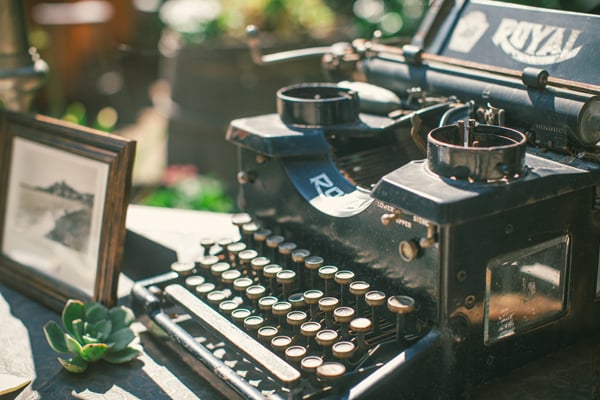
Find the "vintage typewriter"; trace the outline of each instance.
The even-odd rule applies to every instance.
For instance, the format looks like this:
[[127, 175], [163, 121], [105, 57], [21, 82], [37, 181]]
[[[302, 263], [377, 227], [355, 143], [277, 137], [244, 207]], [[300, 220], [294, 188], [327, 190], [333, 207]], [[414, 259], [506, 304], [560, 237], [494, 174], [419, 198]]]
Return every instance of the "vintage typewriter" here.
[[307, 83], [282, 88], [276, 95], [277, 113], [233, 120], [226, 138], [239, 149], [240, 213], [231, 218], [240, 236], [202, 240], [205, 255], [195, 261], [176, 261], [169, 272], [137, 283], [131, 293], [137, 313], [168, 334], [193, 367], [226, 396], [249, 399], [388, 398], [393, 399], [456, 398], [468, 394], [468, 389], [566, 345], [591, 338], [600, 326], [598, 191], [600, 180], [600, 88], [597, 84], [599, 17], [476, 0], [434, 2], [411, 43], [400, 47], [369, 39], [317, 49], [261, 56], [255, 33], [250, 31], [251, 50], [258, 62], [266, 63], [323, 53], [322, 63], [331, 83]]

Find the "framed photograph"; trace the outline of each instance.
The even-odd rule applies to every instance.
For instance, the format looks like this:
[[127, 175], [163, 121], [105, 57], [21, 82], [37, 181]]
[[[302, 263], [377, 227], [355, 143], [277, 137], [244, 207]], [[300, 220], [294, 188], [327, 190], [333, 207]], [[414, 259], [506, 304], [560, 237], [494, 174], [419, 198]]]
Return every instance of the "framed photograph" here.
[[131, 185], [131, 176], [136, 143], [125, 138], [38, 115], [11, 112], [2, 110], [0, 114], [0, 279], [7, 284], [54, 309], [61, 310], [68, 298], [99, 301], [110, 307], [115, 304], [125, 233], [125, 220]]

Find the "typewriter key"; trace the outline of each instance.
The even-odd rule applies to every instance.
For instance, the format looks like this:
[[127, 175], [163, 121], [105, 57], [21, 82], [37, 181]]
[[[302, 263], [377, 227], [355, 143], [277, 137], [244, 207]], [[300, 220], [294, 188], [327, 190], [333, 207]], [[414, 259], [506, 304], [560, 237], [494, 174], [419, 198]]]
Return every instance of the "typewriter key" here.
[[355, 296], [355, 306], [357, 313], [360, 313], [363, 306], [363, 296], [368, 292], [370, 288], [370, 283], [363, 281], [354, 281], [349, 284], [349, 293]]
[[[256, 302], [262, 297], [266, 294], [266, 289], [264, 286], [260, 285], [251, 285], [246, 288], [246, 297], [250, 300], [254, 302]], [[258, 306], [257, 302], [254, 306]]]
[[251, 262], [251, 266], [253, 273], [259, 280], [262, 284], [266, 283], [264, 279], [263, 272], [264, 267], [272, 263], [271, 262], [267, 257], [258, 256], [260, 257], [253, 258]]
[[224, 314], [225, 315], [230, 316], [233, 310], [234, 310], [239, 306], [238, 302], [237, 302], [233, 300], [225, 300], [221, 302], [220, 302], [218, 307], [219, 307], [220, 312]]
[[229, 269], [221, 273], [221, 282], [225, 285], [230, 285], [237, 279], [241, 277], [241, 272], [238, 270], [233, 269]]
[[352, 342], [348, 341], [340, 341], [332, 344], [332, 355], [336, 358], [342, 360], [348, 359], [352, 357], [357, 347]]
[[272, 338], [271, 342], [271, 346], [275, 351], [279, 352], [283, 352], [288, 347], [292, 344], [292, 338], [288, 336], [276, 336]]
[[228, 255], [229, 260], [231, 264], [234, 268], [238, 268], [239, 264], [238, 254], [242, 251], [246, 249], [246, 244], [242, 242], [237, 242], [230, 244], [226, 247]]
[[271, 258], [276, 263], [278, 263], [280, 258], [279, 256], [278, 249], [279, 245], [285, 241], [284, 237], [280, 235], [272, 235], [267, 237], [265, 241], [266, 247], [268, 251], [267, 256]]
[[292, 363], [297, 363], [299, 362], [306, 356], [307, 350], [304, 346], [295, 345], [289, 347], [285, 349], [285, 356], [288, 361]]
[[188, 276], [185, 280], [185, 286], [189, 289], [194, 291], [195, 287], [205, 282], [205, 278], [199, 275], [190, 275], [192, 276]]
[[277, 297], [271, 296], [263, 296], [265, 297], [261, 297], [258, 301], [258, 306], [261, 311], [262, 311], [264, 316], [267, 321], [271, 320], [272, 312], [272, 306], [279, 301]]
[[185, 277], [190, 275], [194, 273], [195, 269], [195, 264], [192, 262], [176, 261], [171, 264], [171, 269], [172, 271], [177, 273], [180, 277]]
[[258, 257], [258, 251], [251, 249], [246, 249], [239, 252], [238, 256], [239, 266], [244, 274], [250, 274], [251, 267], [251, 263], [254, 258]]
[[338, 271], [338, 267], [331, 265], [326, 265], [328, 266], [323, 266], [318, 269], [318, 273], [320, 278], [324, 280], [324, 292], [326, 296], [329, 294], [330, 290], [329, 286], [329, 282], [333, 279], [335, 275]]
[[324, 261], [322, 257], [316, 256], [310, 256], [305, 259], [305, 268], [309, 270], [309, 282], [310, 288], [315, 288], [316, 272], [319, 268], [323, 266]]
[[318, 356], [314, 356], [310, 355], [312, 356], [307, 356], [302, 359], [300, 365], [301, 363], [301, 370], [308, 374], [312, 374], [316, 373], [317, 368], [321, 366], [323, 363], [323, 359]]
[[250, 310], [245, 308], [237, 308], [231, 312], [231, 317], [234, 322], [241, 325], [244, 321], [247, 318], [252, 314]]
[[326, 358], [331, 356], [331, 346], [337, 341], [339, 337], [336, 331], [331, 329], [325, 329], [318, 332], [315, 336], [315, 342], [321, 347]]
[[254, 222], [250, 222], [250, 223], [243, 224], [241, 228], [242, 236], [242, 241], [246, 243], [249, 247], [254, 247], [254, 234], [260, 227], [259, 223]]
[[296, 278], [296, 273], [291, 270], [282, 270], [276, 273], [276, 280], [282, 287], [282, 294], [283, 298], [287, 299], [289, 295], [289, 288], [291, 284], [293, 284]]
[[372, 326], [372, 322], [367, 318], [362, 317], [351, 320], [349, 327], [351, 331], [357, 334], [357, 341], [356, 339], [357, 350], [361, 353], [365, 352], [368, 347], [366, 342], [365, 333], [369, 331]]
[[336, 323], [341, 324], [339, 329], [340, 335], [344, 338], [348, 337], [349, 333], [348, 324], [354, 318], [356, 313], [354, 309], [350, 307], [345, 306], [341, 306], [336, 308], [333, 312], [333, 316]]
[[258, 252], [260, 253], [264, 253], [265, 251], [265, 242], [268, 236], [269, 237], [272, 233], [272, 231], [268, 229], [261, 228], [255, 232], [253, 236], [254, 242]]
[[263, 325], [264, 321], [264, 319], [260, 316], [255, 315], [251, 315], [244, 319], [243, 324], [243, 326], [254, 334], [258, 332], [259, 328]]
[[387, 305], [388, 310], [392, 312], [397, 314], [396, 319], [396, 340], [400, 340], [403, 336], [404, 332], [405, 314], [412, 312], [415, 308], [415, 300], [411, 297], [403, 295], [396, 295], [388, 298]]
[[273, 326], [262, 326], [262, 327], [258, 329], [258, 338], [261, 342], [266, 343], [270, 343], [273, 338], [277, 336], [278, 332], [277, 328]]
[[210, 267], [211, 273], [213, 276], [219, 278], [223, 272], [227, 271], [231, 268], [229, 264], [224, 262], [220, 262], [215, 264]]
[[277, 273], [283, 270], [283, 267], [277, 264], [269, 264], [263, 268], [263, 275], [268, 281], [271, 294], [275, 295], [279, 294], [276, 286], [276, 280], [275, 280]]
[[321, 329], [322, 327], [320, 323], [315, 321], [309, 321], [303, 323], [300, 327], [300, 334], [306, 337], [306, 346], [310, 348], [313, 345], [312, 340], [315, 336]]
[[375, 290], [374, 291], [370, 291], [365, 294], [365, 301], [367, 305], [371, 307], [371, 316], [373, 323], [373, 330], [375, 334], [379, 333], [379, 325], [377, 309], [385, 304], [386, 297], [385, 293]]
[[241, 296], [245, 296], [247, 288], [251, 286], [253, 283], [252, 279], [251, 279], [247, 277], [242, 277], [235, 279], [233, 282], [233, 287], [236, 292]]
[[287, 301], [291, 303], [294, 310], [299, 309], [304, 309], [306, 305], [306, 304], [303, 293], [295, 293], [290, 295], [287, 299]]
[[325, 327], [333, 329], [335, 324], [333, 323], [332, 314], [333, 310], [339, 306], [339, 299], [332, 297], [324, 297], [319, 300], [318, 304], [320, 311], [324, 313], [325, 317]]
[[354, 280], [355, 276], [354, 272], [347, 270], [341, 270], [335, 273], [334, 278], [335, 282], [340, 285], [340, 303], [345, 306], [347, 302], [346, 296], [347, 298], [346, 290], [347, 286]]
[[297, 338], [300, 331], [300, 327], [303, 323], [307, 321], [308, 317], [306, 313], [302, 311], [291, 311], [286, 314], [286, 321], [288, 325], [292, 327], [294, 335], [293, 334], [294, 338]]
[[252, 222], [252, 220], [251, 216], [247, 213], [239, 213], [232, 215], [232, 221], [231, 219], [232, 224], [239, 228], [240, 227], [245, 224]]
[[338, 378], [342, 376], [346, 373], [346, 368], [343, 363], [335, 362], [326, 362], [316, 368], [316, 374], [319, 379], [323, 381], [329, 381]]
[[298, 246], [294, 243], [290, 242], [285, 242], [278, 245], [278, 252], [280, 256], [280, 263], [286, 268], [290, 268], [291, 266], [291, 254], [297, 247]]
[[221, 302], [227, 299], [228, 297], [227, 293], [221, 290], [215, 290], [206, 294], [206, 299], [208, 303], [214, 306], [218, 306]]
[[211, 255], [207, 255], [202, 257], [197, 261], [197, 263], [200, 269], [204, 272], [208, 271], [211, 267], [219, 262], [219, 258], [217, 256]]
[[213, 291], [216, 287], [213, 283], [209, 282], [206, 282], [196, 286], [195, 291], [196, 295], [201, 298], [206, 298], [207, 294]]
[[205, 238], [202, 238], [200, 241], [200, 245], [204, 250], [204, 255], [206, 256], [210, 255], [210, 250], [215, 244], [215, 240], [212, 238], [207, 238], [209, 237]]
[[320, 299], [325, 295], [322, 291], [314, 289], [305, 291], [303, 295], [306, 303], [310, 306], [310, 315], [313, 320], [317, 318], [317, 306]]
[[291, 254], [291, 259], [294, 264], [294, 268], [298, 275], [298, 287], [300, 291], [303, 291], [305, 286], [305, 274], [304, 267], [305, 259], [310, 256], [310, 252], [305, 249], [295, 249]]

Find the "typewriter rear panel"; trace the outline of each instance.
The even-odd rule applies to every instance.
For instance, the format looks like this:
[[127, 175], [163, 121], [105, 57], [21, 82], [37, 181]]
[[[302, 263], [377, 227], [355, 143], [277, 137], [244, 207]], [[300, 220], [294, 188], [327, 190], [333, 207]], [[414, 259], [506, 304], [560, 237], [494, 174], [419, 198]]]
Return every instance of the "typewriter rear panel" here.
[[[206, 241], [204, 256], [193, 263], [175, 263], [172, 273], [137, 284], [133, 294], [137, 304], [207, 371], [221, 375], [217, 385], [224, 393], [245, 398], [454, 398], [468, 395], [469, 389], [562, 347], [583, 340], [592, 340], [599, 326], [599, 242], [597, 185], [600, 181], [600, 88], [590, 66], [599, 53], [593, 41], [600, 26], [597, 16], [557, 12], [483, 1], [459, 2], [435, 2], [410, 46], [401, 48], [360, 40], [324, 56], [324, 68], [338, 81], [350, 65], [353, 77], [378, 87], [341, 83], [309, 83], [282, 88], [276, 95], [277, 113], [233, 120], [226, 137], [238, 150], [239, 206], [246, 213], [233, 216], [240, 237]], [[215, 293], [187, 284], [188, 276], [196, 276]], [[261, 298], [275, 296], [278, 306], [261, 307]], [[183, 324], [169, 315], [185, 316]]]

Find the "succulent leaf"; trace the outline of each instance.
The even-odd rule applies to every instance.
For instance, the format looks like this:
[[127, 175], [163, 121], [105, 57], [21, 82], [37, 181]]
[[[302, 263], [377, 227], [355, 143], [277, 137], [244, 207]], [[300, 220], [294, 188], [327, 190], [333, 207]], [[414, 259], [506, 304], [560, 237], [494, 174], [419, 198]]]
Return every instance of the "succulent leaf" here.
[[83, 319], [85, 314], [84, 313], [84, 303], [78, 300], [68, 300], [63, 310], [62, 315], [62, 321], [65, 328], [69, 333], [73, 334], [72, 321], [79, 319]]
[[73, 353], [76, 355], [80, 355], [81, 351], [81, 345], [74, 337], [69, 334], [65, 333], [64, 335], [67, 348], [68, 348], [69, 352]]
[[112, 343], [110, 351], [113, 352], [117, 352], [122, 350], [126, 348], [129, 344], [135, 337], [135, 333], [129, 328], [123, 328], [111, 334], [107, 341]]
[[109, 315], [110, 313], [110, 318], [112, 322], [112, 329], [115, 331], [119, 330], [123, 328], [128, 327], [132, 324], [135, 318], [134, 314], [131, 309], [123, 306], [118, 306], [120, 307], [115, 307], [110, 310]]
[[99, 303], [95, 302], [89, 302], [84, 305], [85, 316], [85, 320], [90, 323], [94, 323], [108, 318], [109, 312], [107, 308], [103, 305]]
[[83, 343], [81, 343], [85, 345], [90, 344], [100, 343], [100, 341], [95, 337], [91, 336], [87, 334], [84, 334], [83, 338]]
[[67, 347], [65, 339], [64, 332], [58, 324], [54, 321], [50, 321], [45, 324], [43, 328], [46, 339], [51, 348], [55, 351], [62, 353], [67, 353], [70, 351]]
[[84, 372], [87, 368], [87, 362], [81, 358], [77, 356], [78, 357], [74, 357], [67, 359], [63, 359], [59, 357], [58, 360], [63, 367], [68, 371], [74, 373], [80, 373]]
[[72, 321], [72, 331], [73, 329], [72, 336], [81, 344], [83, 344], [84, 324], [83, 320], [79, 319], [76, 319]]
[[101, 343], [97, 343], [93, 344], [87, 344], [82, 347], [81, 352], [81, 358], [85, 361], [91, 362], [96, 361], [102, 358], [108, 349], [108, 345]]
[[96, 322], [93, 326], [93, 328], [96, 332], [95, 337], [99, 340], [103, 340], [107, 339], [110, 335], [112, 331], [113, 328], [112, 321], [107, 319], [108, 320], [104, 320]]
[[116, 352], [108, 352], [104, 355], [103, 359], [109, 363], [118, 364], [130, 361], [138, 357], [141, 352], [137, 349], [132, 347], [128, 347], [124, 349]]

